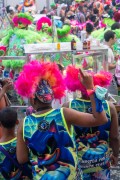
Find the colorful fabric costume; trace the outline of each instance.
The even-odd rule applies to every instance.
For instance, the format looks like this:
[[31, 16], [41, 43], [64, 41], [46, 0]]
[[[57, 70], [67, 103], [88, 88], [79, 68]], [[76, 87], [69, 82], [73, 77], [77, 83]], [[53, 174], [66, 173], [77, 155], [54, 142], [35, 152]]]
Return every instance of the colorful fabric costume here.
[[[57, 28], [57, 34], [59, 42], [71, 42], [73, 38], [74, 38], [76, 42], [79, 42], [80, 40], [77, 36], [70, 34], [71, 28], [71, 26], [67, 24], [65, 26], [64, 24], [62, 28]], [[53, 31], [51, 26], [50, 28], [49, 26], [48, 32], [51, 36], [52, 35], [52, 31]]]
[[[22, 180], [23, 178], [22, 179], [23, 175], [25, 178], [25, 176], [30, 178], [31, 179], [32, 179], [32, 175], [30, 167], [27, 166], [29, 165], [23, 165], [23, 171], [22, 171], [16, 167], [14, 163], [11, 161], [9, 157], [5, 156], [5, 155], [1, 150], [0, 152], [0, 178], [1, 180], [4, 179], [9, 180], [7, 179], [12, 180]], [[16, 155], [16, 147], [17, 139], [15, 138], [9, 141], [10, 142], [0, 143], [0, 147], [1, 145], [7, 152], [8, 150], [8, 152], [13, 159], [17, 162]]]
[[27, 145], [30, 150], [31, 157], [31, 161], [33, 168], [32, 167], [33, 172], [34, 180], [38, 180], [39, 179], [44, 180], [44, 178], [48, 179], [51, 178], [53, 179], [72, 180], [76, 179], [76, 155], [74, 142], [72, 141], [71, 136], [73, 139], [73, 135], [72, 130], [69, 135], [69, 133], [64, 116], [62, 108], [61, 110], [52, 110], [46, 113], [39, 115], [37, 115], [33, 114], [25, 118], [24, 123], [24, 138]]
[[[80, 172], [79, 168], [76, 173], [77, 161], [75, 145], [73, 141], [74, 140], [72, 128], [69, 131], [64, 116], [63, 109], [54, 109], [45, 113], [35, 114], [30, 115], [25, 118], [23, 125], [23, 134], [25, 142], [28, 147], [30, 151], [30, 159], [33, 166], [33, 172], [34, 180], [39, 179], [43, 180], [46, 179], [58, 179], [65, 180], [67, 179], [74, 180], [80, 179]], [[65, 86], [63, 78], [61, 73], [58, 68], [57, 64], [48, 62], [41, 63], [37, 61], [31, 61], [23, 67], [23, 70], [15, 83], [15, 88], [19, 94], [23, 97], [35, 97], [41, 103], [50, 105], [53, 98], [60, 100], [64, 96], [65, 90]]]
[[[40, 38], [39, 34], [33, 31], [29, 30], [26, 29], [27, 26], [31, 24], [33, 19], [32, 18], [30, 15], [24, 13], [20, 13], [14, 17], [13, 20], [14, 25], [16, 28], [9, 30], [8, 34], [2, 39], [1, 44], [7, 47], [7, 51], [6, 55], [9, 56], [24, 56], [24, 49], [23, 45], [25, 44], [36, 43], [40, 40]], [[20, 70], [24, 63], [24, 60], [13, 60], [11, 59], [7, 61], [3, 61], [3, 67], [4, 65], [7, 70], [8, 74], [7, 78], [9, 75], [10, 69], [19, 71], [16, 73], [18, 74]]]
[[[78, 153], [78, 157], [82, 171], [83, 171], [83, 179], [86, 180], [93, 180], [91, 179], [98, 180], [102, 180], [106, 179], [109, 180], [110, 178], [110, 169], [109, 171], [110, 165], [110, 161], [109, 140], [109, 134], [111, 122], [111, 116], [109, 106], [107, 101], [104, 100], [100, 102], [102, 102], [102, 106], [104, 109], [106, 113], [107, 119], [108, 117], [108, 122], [104, 125], [92, 128], [80, 127], [74, 127], [75, 132], [76, 142]], [[79, 69], [74, 66], [68, 66], [66, 70], [66, 75], [65, 80], [68, 90], [75, 92], [76, 90], [81, 91], [82, 95], [87, 98], [89, 98], [89, 96], [88, 92], [84, 86], [82, 85], [81, 80], [80, 82], [81, 77], [78, 78], [79, 74]], [[93, 80], [94, 86], [98, 85], [102, 87], [107, 87], [105, 86], [111, 85], [110, 84], [112, 80], [112, 76], [113, 75], [108, 72], [104, 72], [102, 71], [95, 74], [94, 72], [89, 72], [93, 78]], [[69, 107], [76, 110], [81, 112], [92, 113], [91, 103], [90, 100], [81, 99], [79, 98], [75, 98], [77, 99], [73, 100], [69, 103]]]
[[[107, 102], [105, 101], [103, 101], [103, 106], [106, 113], [107, 119], [108, 117], [108, 122], [104, 125], [92, 128], [89, 128], [75, 127], [75, 131], [77, 147], [78, 151], [78, 156], [80, 163], [81, 168], [84, 174], [85, 173], [94, 173], [90, 175], [92, 176], [95, 172], [97, 174], [96, 172], [102, 171], [107, 169], [106, 174], [103, 174], [103, 177], [95, 177], [96, 180], [100, 178], [103, 180], [105, 178], [110, 179], [110, 169], [109, 171], [110, 165], [110, 161], [109, 142], [109, 134], [111, 122], [111, 118], [109, 106]], [[91, 102], [83, 99], [77, 99], [70, 102], [69, 107], [78, 111], [83, 112], [91, 113]]]
[[[50, 38], [46, 41], [41, 41], [43, 42], [52, 42], [52, 38], [53, 28], [51, 25], [52, 25], [52, 23], [50, 19], [46, 17], [43, 17], [39, 19], [37, 23], [36, 28], [39, 34], [41, 34], [42, 38], [47, 35], [48, 38]], [[73, 38], [78, 42], [80, 41], [79, 37], [78, 39], [77, 36], [70, 34], [71, 29], [70, 25], [63, 25], [63, 27], [59, 28], [57, 28], [57, 34], [59, 43], [60, 42], [71, 42]], [[55, 24], [57, 24], [57, 21], [55, 21]], [[51, 41], [50, 40], [51, 38]]]
[[[37, 43], [40, 39], [40, 35], [36, 32], [29, 30], [25, 29], [32, 23], [33, 19], [29, 14], [21, 13], [20, 13], [14, 17], [13, 20], [15, 28], [10, 30], [9, 31], [7, 35], [2, 39], [1, 44], [7, 47], [6, 57], [7, 56], [24, 56], [24, 44], [26, 44]], [[15, 81], [18, 77], [19, 73], [25, 62], [22, 58], [18, 60], [10, 58], [9, 60], [4, 60], [3, 59], [2, 64], [5, 68], [3, 72], [3, 77], [6, 78], [10, 77], [11, 78]], [[23, 100], [17, 97], [16, 96], [15, 101], [19, 101], [19, 104], [24, 104]], [[12, 93], [15, 94], [15, 92]]]
[[52, 24], [51, 20], [47, 17], [43, 17], [41, 18], [37, 21], [36, 28], [37, 32], [40, 34], [41, 38], [41, 42], [46, 43], [51, 43], [52, 41], [52, 35], [51, 37], [48, 33], [48, 29]]

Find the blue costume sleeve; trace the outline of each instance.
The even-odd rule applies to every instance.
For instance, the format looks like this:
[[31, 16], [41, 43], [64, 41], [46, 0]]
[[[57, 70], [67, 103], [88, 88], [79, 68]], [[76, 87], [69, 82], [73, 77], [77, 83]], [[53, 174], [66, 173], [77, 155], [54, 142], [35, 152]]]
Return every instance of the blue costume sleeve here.
[[101, 113], [103, 110], [102, 101], [97, 98], [96, 94], [94, 94], [94, 96], [96, 104], [96, 112], [97, 112]]

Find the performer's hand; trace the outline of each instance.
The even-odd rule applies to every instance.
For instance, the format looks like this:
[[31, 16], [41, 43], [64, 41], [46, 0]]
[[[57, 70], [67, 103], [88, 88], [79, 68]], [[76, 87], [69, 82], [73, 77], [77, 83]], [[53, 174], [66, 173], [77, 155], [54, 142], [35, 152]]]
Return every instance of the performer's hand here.
[[93, 89], [94, 88], [93, 81], [93, 77], [88, 73], [80, 69], [80, 71], [79, 78], [82, 83], [86, 88], [87, 89]]
[[12, 89], [13, 89], [13, 81], [12, 83], [11, 79], [5, 79], [3, 83], [4, 83], [3, 86], [3, 88], [2, 89], [6, 92]]

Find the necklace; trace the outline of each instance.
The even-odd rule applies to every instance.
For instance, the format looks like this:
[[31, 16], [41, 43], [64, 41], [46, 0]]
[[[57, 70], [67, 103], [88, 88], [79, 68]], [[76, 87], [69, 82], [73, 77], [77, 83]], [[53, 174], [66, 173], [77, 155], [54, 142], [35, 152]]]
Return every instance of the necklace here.
[[41, 107], [37, 109], [37, 113], [39, 111], [46, 110], [52, 108], [51, 106], [44, 106], [46, 107]]

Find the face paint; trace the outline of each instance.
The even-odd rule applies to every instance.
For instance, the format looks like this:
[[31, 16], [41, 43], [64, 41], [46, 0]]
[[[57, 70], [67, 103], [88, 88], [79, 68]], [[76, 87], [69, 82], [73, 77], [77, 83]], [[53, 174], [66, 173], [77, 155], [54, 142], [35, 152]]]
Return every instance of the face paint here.
[[51, 103], [53, 99], [53, 92], [50, 86], [47, 81], [43, 80], [41, 80], [38, 86], [35, 94], [40, 101], [44, 103]]
[[28, 26], [21, 23], [19, 23], [18, 26], [19, 29], [24, 29]]

